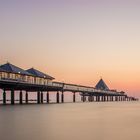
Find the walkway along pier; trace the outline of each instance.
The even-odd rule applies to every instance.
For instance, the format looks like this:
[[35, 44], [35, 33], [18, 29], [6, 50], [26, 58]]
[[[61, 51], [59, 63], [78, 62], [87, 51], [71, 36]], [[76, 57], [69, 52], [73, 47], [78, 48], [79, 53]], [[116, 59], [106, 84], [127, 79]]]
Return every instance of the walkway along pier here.
[[56, 103], [63, 103], [65, 102], [64, 97], [65, 93], [68, 91], [72, 93], [73, 95], [73, 102], [76, 102], [76, 94], [80, 92], [82, 102], [88, 101], [90, 102], [94, 101], [98, 102], [103, 101], [101, 102], [110, 101], [134, 101], [139, 100], [134, 97], [130, 97], [126, 94], [123, 91], [119, 92], [115, 90], [110, 90], [102, 79], [100, 80], [96, 86], [97, 87], [91, 87], [79, 85], [65, 83], [57, 82], [53, 82], [54, 78], [48, 75], [33, 68], [26, 70], [24, 70], [12, 64], [8, 63], [7, 63], [0, 66], [0, 87], [3, 91], [3, 97], [2, 101], [5, 106], [7, 104], [7, 100], [6, 95], [7, 91], [10, 91], [10, 101], [13, 106], [15, 103], [15, 91], [17, 92], [18, 90], [19, 94], [19, 104], [23, 104], [23, 91], [26, 91], [25, 98], [25, 103], [28, 104], [29, 100], [28, 96], [29, 92], [36, 92], [37, 94], [37, 103], [39, 104], [44, 103], [44, 96], [46, 97], [45, 103], [49, 103], [50, 99], [49, 95], [51, 91], [52, 92], [56, 92]]

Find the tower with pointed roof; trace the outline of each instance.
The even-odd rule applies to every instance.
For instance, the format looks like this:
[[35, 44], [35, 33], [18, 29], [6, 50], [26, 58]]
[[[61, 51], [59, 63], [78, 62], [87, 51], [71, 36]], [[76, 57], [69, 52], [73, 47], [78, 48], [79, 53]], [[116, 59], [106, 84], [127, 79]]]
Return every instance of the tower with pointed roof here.
[[109, 90], [108, 86], [106, 84], [102, 78], [100, 80], [95, 87], [98, 89], [105, 90]]

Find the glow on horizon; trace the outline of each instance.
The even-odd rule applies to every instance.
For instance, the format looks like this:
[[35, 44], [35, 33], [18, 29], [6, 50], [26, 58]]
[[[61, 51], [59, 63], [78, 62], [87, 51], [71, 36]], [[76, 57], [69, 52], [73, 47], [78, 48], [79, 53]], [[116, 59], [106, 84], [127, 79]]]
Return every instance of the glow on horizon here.
[[140, 10], [140, 2], [135, 0], [124, 1], [110, 0], [105, 1], [101, 0], [86, 1], [72, 0], [74, 1], [66, 0], [60, 0], [59, 3], [55, 0], [45, 0], [47, 1], [40, 0], [16, 1], [2, 0], [0, 3], [0, 17], [1, 21], [0, 25], [0, 36], [1, 56], [0, 63], [4, 63], [8, 61], [18, 66], [25, 68], [34, 67], [47, 73], [55, 77], [59, 81], [63, 81], [78, 84], [95, 86], [101, 75], [105, 80], [110, 88], [127, 91], [130, 94], [139, 96], [140, 88], [139, 89], [140, 77], [139, 75], [140, 71], [140, 63], [137, 61], [140, 60], [140, 44], [139, 40], [140, 34], [140, 20], [139, 16]]

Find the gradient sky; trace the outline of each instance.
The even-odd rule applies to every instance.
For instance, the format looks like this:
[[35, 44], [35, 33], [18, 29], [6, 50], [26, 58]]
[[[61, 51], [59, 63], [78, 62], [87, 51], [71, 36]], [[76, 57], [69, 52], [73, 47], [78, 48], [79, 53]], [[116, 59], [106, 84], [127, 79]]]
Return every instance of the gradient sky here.
[[25, 68], [34, 67], [55, 77], [57, 81], [61, 81], [78, 84], [94, 86], [101, 77], [105, 80], [109, 87], [113, 89], [123, 90], [127, 92], [131, 95], [135, 95], [139, 96], [140, 90], [140, 35], [140, 0], [0, 0], [0, 63], [2, 64], [8, 61], [16, 65]]

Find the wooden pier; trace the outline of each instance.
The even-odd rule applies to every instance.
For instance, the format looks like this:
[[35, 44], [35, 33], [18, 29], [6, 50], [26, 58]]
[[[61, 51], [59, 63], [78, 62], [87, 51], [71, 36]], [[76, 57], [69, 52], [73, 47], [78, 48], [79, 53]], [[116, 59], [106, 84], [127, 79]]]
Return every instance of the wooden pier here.
[[[35, 69], [31, 68], [26, 71], [22, 69], [11, 64], [7, 63], [8, 64], [1, 65], [0, 68], [0, 89], [4, 90], [3, 91], [3, 95], [2, 102], [5, 106], [7, 103], [7, 99], [6, 97], [7, 91], [10, 91], [10, 100], [12, 105], [16, 104], [15, 103], [15, 92], [19, 91], [19, 104], [23, 104], [23, 91], [25, 91], [26, 92], [24, 102], [24, 104], [28, 104], [30, 100], [28, 99], [29, 92], [36, 92], [37, 94], [37, 98], [36, 103], [39, 104], [47, 103], [47, 105], [50, 101], [50, 96], [49, 96], [51, 92], [56, 92], [56, 103], [64, 103], [65, 101], [65, 94], [70, 91], [73, 95], [73, 102], [76, 102], [76, 94], [80, 93], [82, 102], [88, 101], [91, 102], [95, 101], [96, 102], [107, 102], [112, 101], [110, 102], [117, 101], [115, 102], [122, 101], [136, 101], [137, 99], [133, 97], [129, 97], [128, 95], [123, 92], [118, 92], [115, 90], [109, 90], [109, 89], [101, 78], [100, 82], [95, 86], [97, 87], [91, 87], [79, 85], [65, 83], [57, 82], [53, 82], [54, 78]], [[45, 99], [44, 101], [44, 97], [45, 95]]]

